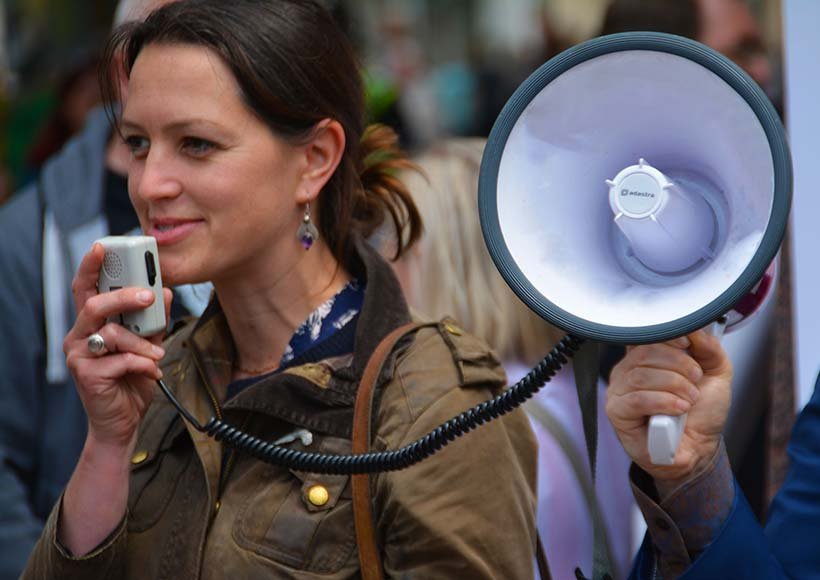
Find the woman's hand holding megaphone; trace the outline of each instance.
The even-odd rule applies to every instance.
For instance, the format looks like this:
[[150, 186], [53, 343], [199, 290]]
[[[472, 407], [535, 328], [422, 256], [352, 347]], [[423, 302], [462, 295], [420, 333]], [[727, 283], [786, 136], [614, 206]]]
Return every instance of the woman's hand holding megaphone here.
[[[732, 365], [718, 338], [700, 330], [687, 336], [663, 343], [630, 347], [624, 359], [613, 368], [607, 393], [606, 412], [624, 448], [635, 463], [654, 478], [660, 494], [664, 496], [663, 490], [670, 490], [701, 471], [710, 461], [718, 449], [723, 428], [727, 418], [731, 395]], [[647, 442], [648, 418], [659, 414], [676, 416], [689, 413], [674, 462], [670, 465], [655, 465], [650, 460]]]

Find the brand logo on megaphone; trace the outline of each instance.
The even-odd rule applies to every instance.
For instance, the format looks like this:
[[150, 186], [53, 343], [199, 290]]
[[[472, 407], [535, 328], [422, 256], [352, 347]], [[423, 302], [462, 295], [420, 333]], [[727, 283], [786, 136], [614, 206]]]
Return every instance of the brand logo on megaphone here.
[[631, 196], [638, 197], [653, 198], [657, 196], [651, 192], [646, 192], [626, 189], [625, 188], [621, 190], [621, 196]]

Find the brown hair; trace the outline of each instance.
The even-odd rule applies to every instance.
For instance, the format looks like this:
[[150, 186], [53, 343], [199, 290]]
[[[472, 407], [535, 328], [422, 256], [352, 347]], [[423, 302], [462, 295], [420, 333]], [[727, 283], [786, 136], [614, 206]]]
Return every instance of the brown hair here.
[[346, 263], [352, 232], [368, 238], [389, 215], [397, 231], [410, 231], [409, 236], [399, 241], [396, 256], [417, 240], [421, 232], [421, 218], [406, 187], [396, 178], [396, 172], [411, 165], [399, 148], [395, 132], [384, 126], [364, 127], [364, 96], [359, 66], [350, 43], [326, 10], [313, 0], [179, 0], [156, 10], [143, 22], [127, 24], [114, 32], [106, 48], [101, 80], [105, 101], [116, 127], [115, 105], [119, 100], [118, 85], [110, 72], [118, 54], [122, 54], [126, 77], [143, 47], [153, 43], [176, 43], [203, 46], [218, 54], [236, 77], [246, 105], [281, 138], [296, 143], [308, 140], [318, 122], [328, 118], [338, 121], [344, 129], [346, 140], [345, 151], [335, 172], [321, 193], [318, 227], [325, 241], [339, 260]]

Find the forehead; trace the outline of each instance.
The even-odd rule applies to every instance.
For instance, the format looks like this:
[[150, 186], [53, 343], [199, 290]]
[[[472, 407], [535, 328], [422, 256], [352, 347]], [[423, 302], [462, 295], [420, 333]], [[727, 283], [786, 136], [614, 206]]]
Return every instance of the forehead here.
[[196, 109], [200, 114], [228, 115], [247, 112], [241, 98], [241, 93], [237, 81], [225, 62], [213, 51], [207, 48], [193, 45], [159, 43], [145, 46], [137, 56], [131, 71], [124, 111], [124, 117], [135, 114], [157, 114], [188, 108]]

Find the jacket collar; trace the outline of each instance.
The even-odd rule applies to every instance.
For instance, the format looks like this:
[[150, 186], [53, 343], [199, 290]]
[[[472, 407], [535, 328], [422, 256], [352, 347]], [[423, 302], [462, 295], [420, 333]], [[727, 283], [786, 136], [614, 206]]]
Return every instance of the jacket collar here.
[[[410, 315], [399, 284], [389, 265], [366, 241], [356, 237], [347, 266], [351, 274], [365, 283], [364, 301], [358, 318], [353, 354], [300, 365], [270, 376], [249, 387], [225, 404], [224, 411], [226, 416], [238, 410], [250, 411], [271, 415], [296, 425], [338, 436], [350, 437], [352, 425], [352, 408], [358, 383], [369, 359], [379, 342], [394, 329], [410, 321]], [[225, 389], [230, 379], [235, 350], [224, 315], [215, 296], [191, 332], [188, 342], [202, 379], [219, 401], [224, 400]], [[387, 364], [382, 379], [392, 370], [392, 364]]]
[[365, 296], [357, 327], [353, 360], [347, 377], [358, 382], [371, 355], [380, 342], [391, 332], [400, 326], [411, 322], [411, 317], [400, 285], [390, 265], [367, 242], [360, 238], [356, 238], [350, 271], [357, 277], [366, 281]]

